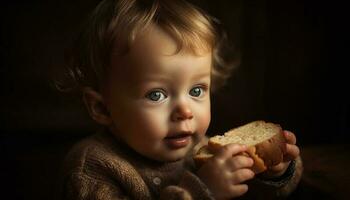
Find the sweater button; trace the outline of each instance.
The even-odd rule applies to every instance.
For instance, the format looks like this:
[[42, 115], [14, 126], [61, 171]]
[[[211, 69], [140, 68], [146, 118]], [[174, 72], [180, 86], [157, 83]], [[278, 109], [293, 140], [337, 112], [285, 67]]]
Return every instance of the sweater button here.
[[161, 179], [159, 177], [155, 177], [153, 180], [153, 183], [156, 185], [160, 185], [161, 183]]

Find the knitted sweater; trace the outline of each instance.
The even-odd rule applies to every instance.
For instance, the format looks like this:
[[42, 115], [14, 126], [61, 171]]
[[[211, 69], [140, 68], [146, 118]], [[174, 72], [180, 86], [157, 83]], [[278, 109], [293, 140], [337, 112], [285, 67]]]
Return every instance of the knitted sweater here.
[[[116, 139], [109, 132], [101, 132], [83, 140], [74, 146], [67, 156], [63, 166], [62, 183], [60, 189], [60, 198], [67, 200], [92, 200], [145, 199], [164, 199], [168, 200], [175, 199], [182, 200], [203, 199], [214, 199], [206, 186], [195, 174], [195, 169], [190, 155], [185, 159], [174, 162], [164, 163], [147, 159]], [[301, 163], [299, 160], [296, 164], [298, 170], [293, 170], [292, 176], [289, 175], [288, 180], [271, 181], [262, 181], [258, 180], [252, 182], [253, 187], [252, 190], [262, 188], [267, 192], [273, 196], [284, 196], [292, 191], [299, 181], [301, 174]], [[253, 194], [260, 194], [255, 192], [250, 192]]]

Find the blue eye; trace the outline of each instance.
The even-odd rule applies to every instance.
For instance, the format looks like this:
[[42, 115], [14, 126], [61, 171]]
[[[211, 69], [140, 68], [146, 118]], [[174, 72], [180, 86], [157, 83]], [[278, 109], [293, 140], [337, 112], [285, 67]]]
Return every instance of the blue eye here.
[[198, 97], [201, 96], [204, 91], [203, 92], [203, 88], [199, 87], [195, 87], [191, 89], [189, 93], [190, 95], [194, 97]]
[[146, 98], [147, 98], [152, 101], [161, 101], [165, 99], [167, 97], [163, 92], [159, 91], [153, 91], [149, 92], [146, 96]]

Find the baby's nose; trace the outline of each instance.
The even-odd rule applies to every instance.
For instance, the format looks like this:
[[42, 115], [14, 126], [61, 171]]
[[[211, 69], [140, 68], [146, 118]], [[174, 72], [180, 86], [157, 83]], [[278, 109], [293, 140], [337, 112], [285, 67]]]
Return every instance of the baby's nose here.
[[177, 107], [172, 114], [171, 119], [174, 121], [179, 121], [191, 119], [193, 118], [193, 114], [191, 109], [187, 106], [179, 106], [181, 107]]

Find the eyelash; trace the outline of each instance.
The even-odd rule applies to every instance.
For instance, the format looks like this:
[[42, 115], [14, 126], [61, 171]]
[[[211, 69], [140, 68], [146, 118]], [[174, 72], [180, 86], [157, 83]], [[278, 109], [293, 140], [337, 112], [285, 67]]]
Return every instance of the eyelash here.
[[[208, 88], [206, 85], [198, 85], [193, 87], [192, 87], [190, 91], [189, 92], [189, 93], [191, 96], [196, 98], [200, 98], [207, 92]], [[195, 88], [196, 89], [199, 88], [201, 92], [198, 96], [195, 96], [191, 94], [191, 90], [192, 92]]]
[[[158, 102], [162, 101], [168, 97], [168, 96], [164, 90], [160, 89], [156, 89], [149, 92], [145, 95], [146, 98], [154, 102]], [[201, 84], [203, 85], [197, 85], [191, 88], [189, 92], [189, 95], [192, 97], [197, 98], [201, 98], [208, 90], [209, 89], [207, 85]], [[191, 94], [191, 91], [198, 88], [199, 88], [201, 92], [198, 96], [195, 96]]]
[[[158, 89], [159, 90], [153, 90], [149, 92], [145, 95], [145, 97], [152, 101], [156, 102], [160, 102], [159, 101], [159, 98], [164, 98], [160, 100], [161, 101], [167, 98], [167, 94], [163, 91]], [[159, 94], [160, 96], [158, 99], [155, 100], [151, 98], [153, 97], [156, 97], [156, 99]], [[156, 95], [154, 94], [158, 94], [157, 96], [153, 96], [151, 95]]]

